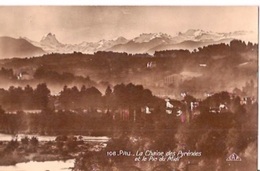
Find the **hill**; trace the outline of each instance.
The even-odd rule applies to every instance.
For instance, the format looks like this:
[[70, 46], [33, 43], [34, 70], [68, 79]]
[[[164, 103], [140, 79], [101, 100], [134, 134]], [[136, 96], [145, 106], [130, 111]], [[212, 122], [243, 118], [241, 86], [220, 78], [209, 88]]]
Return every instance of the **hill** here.
[[37, 55], [41, 55], [45, 52], [42, 49], [33, 45], [29, 42], [26, 40], [21, 38], [17, 39], [9, 37], [0, 37], [0, 59], [6, 58], [17, 57], [28, 57]]

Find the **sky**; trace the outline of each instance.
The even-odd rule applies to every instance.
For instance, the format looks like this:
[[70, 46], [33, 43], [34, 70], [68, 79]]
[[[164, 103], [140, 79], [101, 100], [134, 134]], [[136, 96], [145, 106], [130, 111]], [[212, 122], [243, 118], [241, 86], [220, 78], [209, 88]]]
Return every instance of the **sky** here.
[[102, 6], [29, 6], [0, 6], [0, 36], [25, 37], [35, 41], [40, 41], [43, 36], [50, 32], [56, 35], [57, 39], [63, 43], [80, 43], [84, 41], [98, 41], [102, 39], [112, 39], [121, 36], [125, 37], [129, 39], [137, 36], [142, 33], [156, 33], [160, 32], [169, 34], [173, 36], [179, 32], [183, 32], [189, 29], [199, 29], [216, 32], [229, 32], [242, 30], [258, 32], [258, 8], [253, 6], [214, 7], [198, 6], [194, 7], [180, 6], [118, 6], [111, 7]]

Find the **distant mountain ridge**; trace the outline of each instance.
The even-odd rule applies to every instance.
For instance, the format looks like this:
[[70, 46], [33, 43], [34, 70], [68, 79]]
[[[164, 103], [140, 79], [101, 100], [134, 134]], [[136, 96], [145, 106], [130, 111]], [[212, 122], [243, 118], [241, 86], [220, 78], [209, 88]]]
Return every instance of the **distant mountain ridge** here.
[[101, 40], [97, 42], [87, 42], [85, 41], [81, 43], [72, 45], [70, 44], [63, 44], [59, 42], [56, 38], [54, 34], [50, 33], [43, 37], [39, 44], [41, 48], [48, 52], [70, 53], [74, 51], [85, 53], [93, 53], [99, 51], [112, 51], [116, 52], [139, 53], [148, 53], [152, 54], [156, 51], [162, 50], [179, 49], [185, 49], [192, 50], [202, 46], [206, 46], [211, 44], [220, 43], [228, 43], [234, 39], [240, 39], [246, 41], [252, 41], [250, 37], [250, 39], [245, 38], [250, 34], [252, 38], [253, 33], [246, 31], [238, 31], [226, 33], [219, 33], [210, 31], [206, 31], [199, 29], [190, 29], [184, 32], [180, 32], [174, 36], [169, 35], [165, 33], [143, 33], [132, 39], [127, 39], [123, 37], [119, 37], [111, 40]]
[[85, 53], [93, 53], [97, 51], [103, 51], [115, 45], [119, 44], [123, 44], [129, 41], [127, 39], [123, 37], [119, 37], [112, 40], [104, 40], [104, 39], [97, 42], [87, 42], [85, 41], [81, 43], [77, 44], [64, 44], [58, 41], [55, 35], [56, 34], [48, 33], [47, 35], [43, 36], [43, 37], [40, 42], [36, 42], [31, 40], [27, 38], [24, 38], [34, 45], [40, 47], [46, 51], [46, 52], [63, 53], [70, 53], [75, 51]]
[[[257, 42], [257, 36], [253, 32], [245, 31], [238, 31], [226, 33], [219, 33], [210, 31], [206, 31], [199, 29], [190, 29], [184, 32], [180, 32], [173, 36], [165, 33], [143, 33], [132, 39], [127, 39], [123, 37], [118, 37], [114, 39], [110, 40], [102, 40], [95, 42], [88, 42], [84, 41], [80, 43], [76, 44], [67, 44], [60, 42], [57, 38], [55, 34], [51, 33], [45, 34], [39, 42], [28, 39], [30, 38], [23, 37], [19, 39], [15, 39], [17, 44], [21, 43], [22, 39], [25, 45], [22, 47], [29, 46], [32, 52], [29, 53], [28, 49], [23, 52], [20, 52], [15, 49], [7, 48], [10, 51], [1, 54], [7, 57], [14, 56], [22, 56], [46, 53], [71, 53], [75, 51], [77, 52], [88, 53], [92, 54], [98, 51], [112, 51], [116, 52], [137, 53], [148, 53], [152, 54], [156, 51], [176, 49], [186, 49], [191, 51], [199, 47], [205, 46], [218, 43], [230, 43], [231, 40], [235, 39], [239, 39], [245, 41]], [[0, 49], [4, 49], [6, 43], [2, 39]], [[16, 51], [12, 55], [11, 51]]]
[[[191, 51], [200, 47], [220, 43], [230, 43], [234, 39], [239, 39], [245, 41], [257, 42], [257, 36], [252, 32], [244, 31], [240, 31], [225, 33], [217, 33], [209, 31], [206, 31], [198, 29], [190, 29], [185, 32], [179, 32], [177, 35], [173, 36], [161, 33], [145, 33], [141, 34], [137, 37], [136, 37], [125, 44], [116, 45], [106, 50], [119, 52], [138, 53], [148, 53], [152, 54], [156, 51], [176, 49], [186, 49]], [[247, 37], [251, 37], [248, 39]]]
[[35, 55], [41, 55], [45, 53], [45, 52], [42, 48], [35, 46], [26, 40], [22, 38], [17, 39], [9, 37], [0, 37], [0, 59], [6, 58], [17, 57], [27, 57]]

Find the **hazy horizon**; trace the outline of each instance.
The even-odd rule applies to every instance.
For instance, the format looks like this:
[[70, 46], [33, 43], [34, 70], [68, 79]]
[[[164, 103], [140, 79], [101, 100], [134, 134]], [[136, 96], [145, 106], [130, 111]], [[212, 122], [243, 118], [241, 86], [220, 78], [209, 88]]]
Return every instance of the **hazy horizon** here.
[[142, 33], [155, 33], [162, 32], [173, 36], [180, 32], [184, 32], [190, 29], [201, 29], [206, 31], [221, 32], [230, 32], [242, 30], [249, 31], [258, 32], [258, 7], [249, 6], [243, 7], [211, 7], [199, 6], [195, 7], [171, 6], [110, 6], [21, 6], [17, 7], [3, 6], [0, 9], [0, 15], [1, 21], [0, 36], [21, 37], [26, 37], [35, 41], [40, 41], [43, 36], [50, 32], [56, 35], [57, 39], [63, 43], [79, 43], [85, 41], [98, 41], [102, 39], [112, 39], [116, 37], [122, 36], [128, 39], [132, 39]]

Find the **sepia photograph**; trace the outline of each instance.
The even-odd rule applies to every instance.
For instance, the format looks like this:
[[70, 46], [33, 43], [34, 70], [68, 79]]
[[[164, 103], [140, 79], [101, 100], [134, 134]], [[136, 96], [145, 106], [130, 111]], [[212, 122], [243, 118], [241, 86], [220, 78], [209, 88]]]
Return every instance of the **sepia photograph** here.
[[258, 66], [259, 6], [87, 6], [82, 6], [0, 6], [0, 171], [256, 171], [258, 155]]

